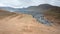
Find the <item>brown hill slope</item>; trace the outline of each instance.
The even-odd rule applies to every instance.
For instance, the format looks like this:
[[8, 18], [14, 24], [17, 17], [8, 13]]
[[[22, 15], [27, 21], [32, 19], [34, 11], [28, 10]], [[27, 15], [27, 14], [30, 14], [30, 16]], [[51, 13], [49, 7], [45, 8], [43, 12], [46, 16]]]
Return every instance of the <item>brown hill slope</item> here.
[[36, 21], [37, 20], [30, 15], [24, 14], [20, 14], [9, 12], [2, 10], [0, 10], [0, 18], [3, 18], [1, 19], [0, 20], [0, 34], [60, 34], [60, 29], [54, 26], [47, 26]]
[[60, 7], [55, 7], [57, 8], [53, 8], [48, 10], [44, 12], [44, 14], [48, 20], [52, 21], [54, 24], [59, 26], [60, 24]]

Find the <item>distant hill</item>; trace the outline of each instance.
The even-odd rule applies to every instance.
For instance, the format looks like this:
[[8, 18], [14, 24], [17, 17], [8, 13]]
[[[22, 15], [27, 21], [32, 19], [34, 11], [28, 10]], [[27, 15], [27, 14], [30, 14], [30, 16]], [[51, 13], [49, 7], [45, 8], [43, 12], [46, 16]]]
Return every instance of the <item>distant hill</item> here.
[[46, 10], [52, 8], [53, 6], [49, 4], [41, 4], [38, 6], [31, 6], [26, 9], [38, 10], [40, 11], [41, 10]]
[[38, 6], [32, 6], [25, 8], [18, 8], [6, 7], [0, 7], [0, 9], [11, 11], [28, 11], [39, 12], [43, 12], [49, 9], [55, 8], [59, 8], [59, 7], [48, 4], [41, 4]]
[[27, 8], [23, 8], [19, 10], [24, 11], [28, 11], [39, 12], [43, 12], [50, 9], [60, 8], [58, 6], [54, 6], [49, 4], [41, 4], [38, 6], [31, 6]]
[[10, 11], [16, 11], [17, 9], [10, 7], [0, 7], [0, 9]]

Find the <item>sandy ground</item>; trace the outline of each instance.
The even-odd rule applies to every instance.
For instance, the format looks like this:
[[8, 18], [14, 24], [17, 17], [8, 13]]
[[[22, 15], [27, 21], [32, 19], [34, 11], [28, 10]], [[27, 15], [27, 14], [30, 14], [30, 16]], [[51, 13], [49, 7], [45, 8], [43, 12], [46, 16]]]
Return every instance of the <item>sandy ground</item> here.
[[42, 24], [35, 20], [37, 19], [34, 18], [30, 15], [22, 14], [18, 14], [20, 15], [14, 16], [14, 15], [6, 17], [7, 18], [0, 19], [0, 34], [60, 34], [60, 29], [57, 27], [53, 26], [49, 26]]

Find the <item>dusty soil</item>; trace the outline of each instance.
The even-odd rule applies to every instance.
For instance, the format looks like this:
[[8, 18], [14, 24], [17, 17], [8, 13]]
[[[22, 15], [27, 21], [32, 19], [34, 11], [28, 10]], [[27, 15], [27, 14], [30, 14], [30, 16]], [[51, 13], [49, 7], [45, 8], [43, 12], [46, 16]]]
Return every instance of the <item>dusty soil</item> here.
[[8, 17], [1, 17], [0, 15], [0, 17], [4, 19], [0, 19], [0, 34], [60, 34], [60, 28], [59, 28], [55, 26], [49, 26], [42, 24], [37, 21], [35, 21], [37, 20], [30, 15], [24, 14], [16, 14], [8, 16], [8, 13], [6, 16]]

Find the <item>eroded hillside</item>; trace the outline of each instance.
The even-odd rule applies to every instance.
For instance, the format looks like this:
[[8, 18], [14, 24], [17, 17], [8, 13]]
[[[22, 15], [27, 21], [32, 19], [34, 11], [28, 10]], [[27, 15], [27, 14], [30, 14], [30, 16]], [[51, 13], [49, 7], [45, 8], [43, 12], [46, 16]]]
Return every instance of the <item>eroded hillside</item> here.
[[57, 8], [50, 9], [44, 12], [45, 17], [49, 20], [53, 22], [55, 25], [60, 26], [60, 7], [55, 7]]
[[42, 24], [37, 21], [35, 21], [37, 20], [30, 15], [24, 14], [19, 14], [15, 13], [2, 10], [0, 10], [0, 34], [60, 34], [60, 29], [57, 27], [53, 26], [49, 26]]

